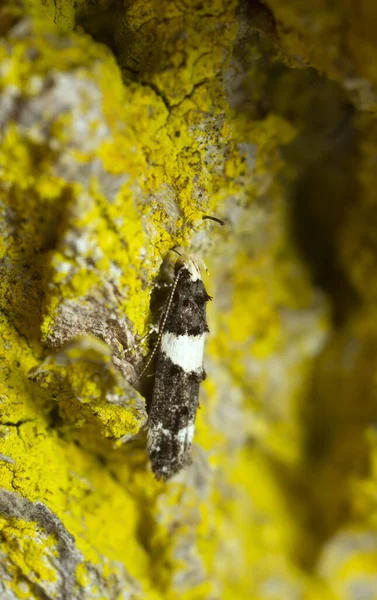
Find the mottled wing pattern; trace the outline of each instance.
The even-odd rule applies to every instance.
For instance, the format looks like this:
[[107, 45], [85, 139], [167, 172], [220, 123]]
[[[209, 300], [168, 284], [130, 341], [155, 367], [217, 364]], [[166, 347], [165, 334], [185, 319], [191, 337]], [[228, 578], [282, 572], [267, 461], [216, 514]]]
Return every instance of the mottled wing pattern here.
[[204, 379], [203, 360], [204, 339], [208, 328], [206, 320], [206, 303], [210, 298], [205, 289], [196, 262], [189, 256], [180, 258], [176, 266], [176, 285], [165, 318], [155, 368], [155, 382], [149, 417], [148, 448], [152, 469], [157, 479], [168, 479], [189, 463], [197, 409], [200, 382]]
[[199, 387], [202, 377], [194, 372], [187, 373], [161, 353], [156, 362], [156, 368], [159, 374], [155, 384], [154, 395], [149, 417], [148, 450], [153, 470], [157, 479], [166, 479], [176, 473], [190, 462], [191, 445], [194, 432], [196, 413], [198, 406]]

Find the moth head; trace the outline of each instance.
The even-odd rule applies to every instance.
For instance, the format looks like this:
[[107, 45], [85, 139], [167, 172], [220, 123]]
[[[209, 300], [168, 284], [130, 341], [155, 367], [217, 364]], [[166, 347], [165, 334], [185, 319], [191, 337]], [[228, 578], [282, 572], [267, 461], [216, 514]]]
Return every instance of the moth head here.
[[[202, 259], [197, 255], [184, 253], [180, 254], [176, 249], [173, 249], [179, 256], [175, 264], [175, 275], [177, 276], [181, 269], [186, 269], [189, 273], [191, 280], [194, 281], [201, 280], [201, 269], [204, 269], [208, 274], [208, 269]], [[204, 220], [211, 220], [223, 226], [225, 225], [224, 221], [216, 217], [205, 215], [201, 218]]]
[[208, 273], [208, 269], [205, 264], [201, 258], [193, 254], [188, 254], [184, 253], [179, 256], [176, 262], [175, 267], [175, 271], [176, 275], [181, 269], [187, 269], [193, 282], [201, 279], [201, 269], [203, 269]]

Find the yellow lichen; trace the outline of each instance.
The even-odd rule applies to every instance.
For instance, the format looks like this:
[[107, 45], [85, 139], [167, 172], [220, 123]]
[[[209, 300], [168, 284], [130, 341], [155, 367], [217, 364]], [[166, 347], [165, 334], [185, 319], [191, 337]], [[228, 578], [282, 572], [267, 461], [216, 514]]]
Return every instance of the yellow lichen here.
[[[252, 40], [257, 27], [246, 20], [240, 27], [238, 3], [221, 0], [212, 3], [139, 1], [108, 7], [103, 3], [26, 0], [24, 12], [33, 18], [14, 37], [5, 35], [0, 51], [2, 93], [16, 98], [31, 116], [33, 103], [60, 83], [70, 105], [55, 115], [61, 96], [49, 96], [34, 126], [21, 125], [17, 115], [4, 125], [0, 147], [0, 189], [2, 210], [8, 224], [0, 246], [8, 261], [0, 290], [5, 379], [1, 382], [0, 485], [26, 499], [45, 503], [71, 533], [83, 558], [76, 567], [76, 585], [86, 586], [87, 597], [106, 598], [92, 578], [92, 565], [109, 591], [125, 569], [141, 586], [140, 594], [149, 599], [260, 598], [340, 598], [359, 571], [369, 576], [375, 563], [374, 553], [363, 552], [322, 579], [308, 565], [323, 543], [307, 525], [312, 515], [304, 500], [327, 504], [328, 486], [321, 492], [321, 465], [311, 466], [312, 486], [305, 480], [306, 454], [302, 416], [310, 384], [314, 358], [321, 348], [329, 325], [323, 301], [319, 302], [306, 268], [302, 266], [288, 228], [287, 187], [278, 178], [286, 163], [281, 148], [292, 141], [301, 128], [263, 105], [253, 113], [246, 104], [229, 106], [229, 77], [239, 69], [236, 47], [239, 42], [252, 63], [248, 100], [258, 103], [266, 70], [256, 65], [261, 48], [242, 38], [245, 22]], [[116, 349], [127, 364], [129, 338], [143, 334], [150, 320], [150, 296], [163, 259], [176, 244], [187, 248], [202, 216], [213, 211], [228, 216], [227, 232], [213, 233], [213, 274], [206, 284], [217, 303], [209, 309], [208, 378], [201, 391], [202, 410], [198, 411], [193, 467], [169, 484], [157, 483], [147, 465], [144, 435], [130, 441], [146, 420], [140, 397], [110, 361]], [[53, 582], [56, 572], [44, 559], [55, 555], [56, 540], [40, 531], [35, 523], [3, 520], [4, 546], [17, 597], [34, 597], [27, 581]], [[70, 339], [72, 315], [93, 316], [93, 305], [123, 327], [122, 335], [110, 337], [111, 350], [78, 340], [55, 353], [41, 346], [40, 338], [56, 346]], [[375, 487], [369, 478], [353, 481], [353, 513], [375, 525]], [[352, 277], [361, 291], [372, 299], [373, 253], [365, 249], [352, 265]], [[341, 427], [334, 439], [334, 455], [324, 479], [330, 482], [343, 447], [358, 448], [356, 435], [342, 445]], [[301, 30], [296, 11], [276, 0], [280, 16]], [[350, 237], [344, 241], [344, 263], [358, 242], [358, 230], [352, 218]], [[314, 51], [287, 32], [284, 43], [307, 57]], [[316, 52], [318, 65], [338, 57], [338, 47], [324, 56], [324, 43]], [[365, 165], [363, 176], [364, 189], [373, 188], [370, 167]], [[344, 493], [344, 483], [328, 503], [330, 513]], [[117, 62], [109, 49], [92, 38], [106, 40], [117, 55]], [[338, 23], [330, 18], [322, 26], [326, 32]], [[329, 364], [342, 362], [335, 352]], [[372, 442], [368, 457], [377, 454]], [[371, 156], [373, 139], [364, 156]]]

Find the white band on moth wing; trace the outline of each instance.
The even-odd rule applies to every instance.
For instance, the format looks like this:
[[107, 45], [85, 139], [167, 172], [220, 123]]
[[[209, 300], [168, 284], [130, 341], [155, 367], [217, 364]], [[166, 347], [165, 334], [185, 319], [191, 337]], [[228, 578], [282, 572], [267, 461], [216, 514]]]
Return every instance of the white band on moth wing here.
[[202, 371], [205, 336], [205, 333], [197, 336], [183, 335], [177, 335], [168, 331], [162, 334], [161, 345], [161, 351], [176, 365], [180, 367], [186, 372]]
[[185, 427], [179, 430], [177, 436], [178, 441], [182, 444], [182, 451], [191, 445], [194, 436], [195, 426], [193, 422]]

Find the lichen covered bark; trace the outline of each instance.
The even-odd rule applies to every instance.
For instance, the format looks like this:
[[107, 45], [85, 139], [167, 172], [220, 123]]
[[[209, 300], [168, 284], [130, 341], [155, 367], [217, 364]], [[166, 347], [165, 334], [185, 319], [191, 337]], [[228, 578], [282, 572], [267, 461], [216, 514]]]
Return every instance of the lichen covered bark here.
[[[366, 0], [364, 13], [344, 27], [345, 7], [272, 1], [266, 6], [258, 2], [141, 0], [133, 2], [25, 0], [23, 4], [5, 3], [0, 10], [0, 307], [1, 311], [0, 448], [0, 591], [3, 598], [118, 599], [349, 599], [377, 597], [377, 545], [375, 487], [377, 446], [374, 432], [376, 343], [375, 312], [374, 159], [376, 136], [374, 109], [374, 45], [367, 20], [374, 10]], [[215, 300], [209, 308], [210, 331], [205, 362], [208, 377], [202, 386], [192, 465], [167, 483], [156, 483], [147, 462], [145, 432], [150, 385], [136, 381], [148, 351], [148, 342], [134, 347], [158, 316], [153, 295], [154, 283], [175, 262], [170, 251], [176, 247], [199, 253], [211, 269], [205, 285]], [[226, 220], [224, 229], [200, 220], [207, 213]]]

